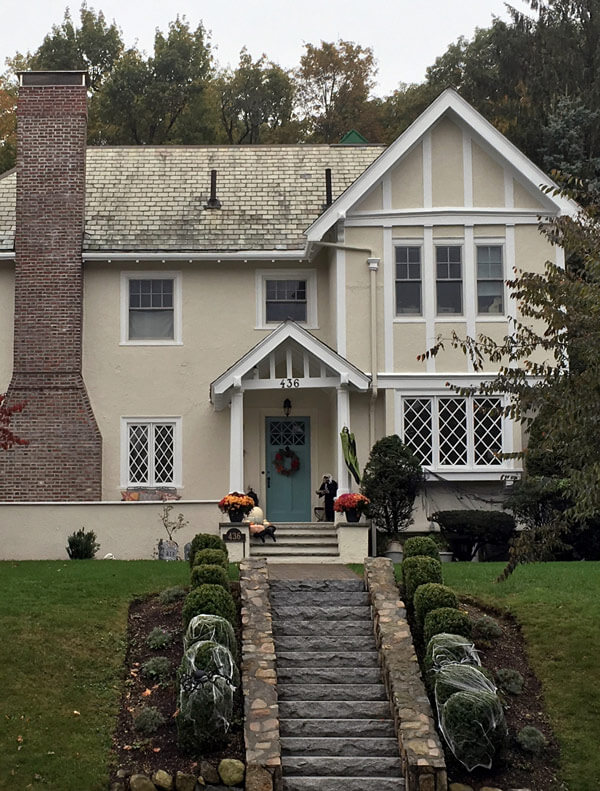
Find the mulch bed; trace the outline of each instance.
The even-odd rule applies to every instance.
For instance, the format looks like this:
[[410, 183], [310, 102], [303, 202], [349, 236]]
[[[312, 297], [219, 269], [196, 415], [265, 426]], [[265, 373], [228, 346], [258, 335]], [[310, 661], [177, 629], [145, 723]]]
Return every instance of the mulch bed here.
[[[117, 727], [113, 736], [113, 769], [111, 779], [115, 779], [117, 769], [150, 774], [160, 768], [174, 774], [179, 771], [199, 774], [200, 761], [207, 760], [216, 768], [221, 758], [235, 758], [245, 760], [242, 719], [242, 695], [237, 693], [232, 726], [225, 744], [214, 752], [192, 756], [181, 754], [177, 746], [177, 729], [175, 717], [177, 709], [175, 675], [183, 654], [182, 599], [167, 605], [161, 604], [157, 595], [132, 602], [129, 612], [125, 666], [126, 678], [122, 695]], [[167, 721], [152, 737], [141, 737], [133, 728], [133, 716], [142, 706], [155, 706]], [[168, 683], [157, 684], [142, 677], [141, 666], [149, 659], [158, 656], [166, 656], [172, 665]], [[153, 650], [146, 645], [146, 638], [155, 626], [170, 631], [173, 636], [171, 644], [165, 649]], [[232, 583], [232, 594], [239, 605], [239, 583]], [[239, 625], [235, 634], [241, 646]]]
[[[492, 617], [502, 626], [503, 636], [486, 642], [476, 642], [483, 668], [494, 672], [505, 667], [517, 670], [525, 679], [523, 691], [520, 695], [501, 694], [509, 735], [507, 746], [502, 754], [498, 756], [491, 770], [477, 769], [470, 774], [446, 749], [446, 757], [450, 781], [468, 784], [477, 791], [486, 786], [504, 789], [525, 788], [535, 791], [559, 791], [565, 787], [557, 778], [559, 749], [543, 704], [541, 685], [529, 665], [525, 642], [518, 625], [509, 615], [484, 609], [473, 600], [463, 601], [460, 606], [474, 619], [487, 615]], [[527, 725], [533, 726], [542, 732], [547, 740], [547, 746], [538, 757], [525, 753], [515, 741], [516, 734]]]

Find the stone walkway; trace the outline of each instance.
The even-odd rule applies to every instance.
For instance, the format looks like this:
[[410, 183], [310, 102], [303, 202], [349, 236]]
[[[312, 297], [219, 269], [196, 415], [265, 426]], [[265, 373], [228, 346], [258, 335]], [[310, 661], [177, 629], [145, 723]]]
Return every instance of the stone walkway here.
[[293, 563], [277, 564], [273, 563], [268, 565], [268, 575], [270, 580], [325, 580], [358, 579], [358, 576], [350, 569], [344, 565], [340, 564], [321, 563], [317, 564], [304, 563], [298, 564]]

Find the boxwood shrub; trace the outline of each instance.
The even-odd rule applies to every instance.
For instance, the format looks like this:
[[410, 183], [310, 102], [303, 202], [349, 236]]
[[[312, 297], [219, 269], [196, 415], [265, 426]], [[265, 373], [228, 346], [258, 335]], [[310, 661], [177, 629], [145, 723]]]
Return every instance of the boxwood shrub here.
[[227, 573], [229, 565], [227, 553], [222, 550], [206, 548], [198, 551], [195, 555], [192, 567], [203, 565], [220, 565]]
[[[192, 568], [191, 577], [191, 584], [193, 589], [203, 584], [211, 584], [220, 585], [229, 592], [230, 588], [228, 574], [222, 565], [207, 564], [205, 565], [196, 565]], [[203, 550], [207, 552], [212, 550]]]
[[490, 768], [495, 754], [503, 745], [507, 732], [502, 706], [497, 696], [486, 692], [457, 692], [448, 698], [441, 711], [440, 725], [443, 735], [454, 755], [470, 772], [478, 766]]
[[438, 546], [430, 537], [422, 536], [407, 538], [403, 545], [403, 559], [415, 556], [428, 556], [438, 560], [440, 559]]
[[221, 550], [227, 554], [227, 548], [225, 543], [219, 536], [211, 534], [200, 533], [195, 535], [191, 542], [189, 557], [190, 568], [194, 565], [195, 557], [197, 552], [204, 549], [217, 549]]
[[442, 583], [442, 569], [440, 561], [431, 557], [418, 555], [403, 560], [402, 567], [405, 603], [412, 608], [414, 594], [419, 586], [431, 582]]
[[458, 600], [453, 590], [445, 585], [438, 583], [427, 583], [418, 587], [416, 591], [413, 600], [415, 617], [418, 627], [422, 629], [426, 615], [431, 611], [441, 608], [449, 608], [458, 609]]
[[218, 643], [228, 648], [234, 657], [237, 657], [237, 645], [233, 627], [229, 621], [216, 615], [208, 614], [201, 614], [193, 617], [190, 621], [184, 636], [184, 651], [191, 647], [194, 643], [202, 641], [210, 641]]
[[436, 673], [435, 680], [435, 697], [438, 711], [454, 693], [461, 692], [469, 692], [478, 694], [482, 692], [496, 695], [496, 686], [480, 668], [465, 664], [447, 664]]
[[186, 598], [182, 611], [183, 624], [185, 628], [195, 615], [204, 614], [220, 615], [234, 625], [236, 621], [236, 608], [232, 595], [221, 586], [213, 584], [203, 584], [190, 592]]
[[450, 633], [460, 635], [469, 638], [471, 637], [471, 620], [465, 613], [459, 610], [447, 607], [443, 607], [432, 611], [427, 614], [424, 620], [423, 630], [425, 643], [429, 643], [433, 636], [442, 633]]

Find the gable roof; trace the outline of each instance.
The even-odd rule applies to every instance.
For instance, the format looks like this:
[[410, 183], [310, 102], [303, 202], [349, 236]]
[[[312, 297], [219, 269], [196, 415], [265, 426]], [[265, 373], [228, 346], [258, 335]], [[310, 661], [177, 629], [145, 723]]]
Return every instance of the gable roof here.
[[[226, 402], [226, 393], [232, 388], [241, 387], [243, 377], [249, 377], [244, 386], [251, 388], [253, 381], [260, 381], [260, 365], [275, 353], [281, 350], [297, 351], [306, 354], [324, 368], [318, 375], [310, 375], [310, 360], [306, 359], [305, 377], [298, 377], [305, 387], [323, 387], [323, 380], [334, 376], [338, 383], [350, 385], [361, 391], [367, 390], [371, 381], [370, 377], [290, 318], [279, 325], [215, 380], [210, 384], [210, 399], [217, 409], [222, 409]], [[266, 378], [272, 378], [272, 372], [268, 370]], [[284, 377], [289, 377], [291, 372], [287, 371]], [[276, 379], [283, 378], [277, 374]]]
[[[445, 114], [471, 129], [475, 140], [481, 140], [490, 147], [516, 171], [518, 176], [526, 181], [535, 189], [542, 187], [557, 187], [551, 179], [454, 90], [449, 88], [444, 91], [353, 183], [305, 232], [309, 242], [319, 241], [335, 222], [346, 215], [359, 200], [407, 153], [418, 143], [421, 139]], [[561, 196], [544, 196], [544, 201], [561, 214], [576, 215], [581, 208], [573, 201]]]
[[[304, 231], [323, 210], [325, 199], [325, 168], [331, 168], [334, 200], [385, 150], [381, 145], [280, 145], [276, 146], [231, 146], [91, 147], [87, 149], [84, 251], [161, 252], [176, 251], [305, 250]], [[16, 174], [13, 170], [0, 179], [0, 250], [12, 250], [14, 245]], [[217, 170], [216, 194], [221, 203], [221, 209], [205, 209], [210, 193], [210, 173]]]

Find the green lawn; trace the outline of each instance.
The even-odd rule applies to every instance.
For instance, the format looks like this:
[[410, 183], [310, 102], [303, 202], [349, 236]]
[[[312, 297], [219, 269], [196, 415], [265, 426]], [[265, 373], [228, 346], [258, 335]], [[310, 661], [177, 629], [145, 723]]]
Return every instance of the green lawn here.
[[508, 610], [517, 618], [527, 643], [531, 663], [543, 686], [546, 705], [561, 745], [562, 759], [562, 775], [570, 791], [597, 791], [600, 787], [600, 681], [599, 663], [600, 651], [600, 563], [587, 562], [571, 563], [558, 562], [522, 566], [504, 583], [493, 583], [504, 564], [472, 563], [443, 564], [444, 581], [460, 594], [469, 594], [480, 600]]
[[106, 561], [0, 562], [0, 787], [17, 791], [37, 787], [67, 791], [103, 791], [107, 788], [109, 751], [121, 687], [128, 605], [132, 598], [172, 586], [189, 584], [189, 564], [152, 561]]

